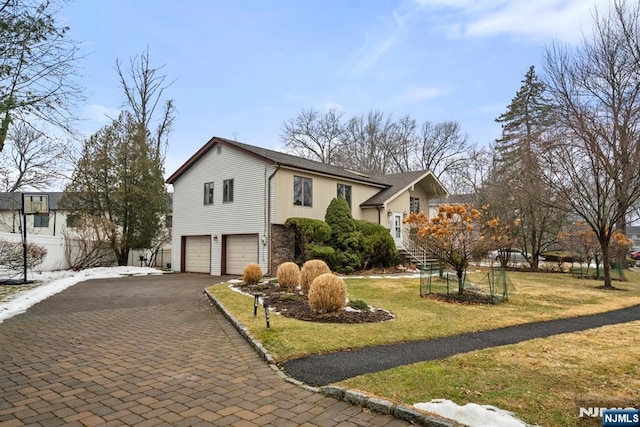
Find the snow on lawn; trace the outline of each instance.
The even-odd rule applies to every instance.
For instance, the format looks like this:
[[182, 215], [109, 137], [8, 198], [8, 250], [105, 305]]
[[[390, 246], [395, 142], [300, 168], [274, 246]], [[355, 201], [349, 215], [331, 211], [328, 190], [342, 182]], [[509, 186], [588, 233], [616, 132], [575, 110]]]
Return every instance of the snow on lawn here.
[[22, 313], [35, 304], [77, 283], [91, 279], [112, 278], [124, 276], [135, 276], [155, 274], [162, 274], [162, 271], [153, 268], [143, 267], [121, 266], [123, 267], [104, 267], [94, 268], [78, 271], [64, 271], [33, 273], [29, 273], [28, 279], [33, 281], [35, 286], [31, 288], [13, 295], [6, 301], [0, 302], [0, 323], [18, 314]]
[[525, 427], [528, 425], [517, 418], [510, 412], [488, 405], [482, 405], [471, 403], [461, 406], [449, 400], [441, 399], [435, 399], [429, 402], [413, 404], [416, 408], [430, 413], [437, 414], [441, 416], [458, 422], [470, 427]]

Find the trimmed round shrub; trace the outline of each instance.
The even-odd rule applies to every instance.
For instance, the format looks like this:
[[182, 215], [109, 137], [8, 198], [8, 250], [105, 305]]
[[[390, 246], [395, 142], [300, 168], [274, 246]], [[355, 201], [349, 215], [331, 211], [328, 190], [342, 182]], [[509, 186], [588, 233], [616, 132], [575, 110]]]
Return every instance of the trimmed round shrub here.
[[313, 280], [309, 289], [308, 298], [309, 304], [313, 311], [320, 314], [333, 313], [340, 311], [345, 307], [347, 295], [346, 285], [341, 278], [331, 273], [324, 273]]
[[279, 286], [289, 291], [294, 291], [297, 287], [299, 282], [300, 274], [300, 269], [296, 263], [290, 262], [286, 262], [279, 265], [276, 274]]
[[247, 284], [255, 284], [259, 282], [263, 277], [263, 273], [262, 269], [258, 264], [254, 263], [250, 263], [243, 269], [242, 280]]
[[328, 266], [324, 261], [320, 260], [308, 260], [303, 266], [300, 272], [300, 283], [301, 289], [304, 294], [308, 294], [310, 286], [314, 279], [322, 274], [331, 272]]

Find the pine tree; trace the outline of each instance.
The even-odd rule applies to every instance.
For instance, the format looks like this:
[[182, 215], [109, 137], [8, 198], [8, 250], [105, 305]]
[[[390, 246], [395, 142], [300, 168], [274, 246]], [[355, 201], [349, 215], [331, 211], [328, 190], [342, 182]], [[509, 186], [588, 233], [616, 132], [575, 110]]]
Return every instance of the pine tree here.
[[537, 172], [536, 150], [540, 145], [540, 137], [545, 130], [549, 122], [550, 103], [545, 96], [545, 86], [539, 79], [532, 65], [526, 74], [521, 87], [507, 107], [507, 111], [499, 116], [496, 121], [502, 124], [502, 137], [496, 140], [495, 150], [496, 154], [495, 165], [497, 174], [505, 174], [509, 177], [520, 175], [522, 170], [531, 170], [532, 174]]
[[541, 184], [542, 178], [539, 158], [544, 146], [544, 137], [549, 127], [550, 103], [545, 93], [545, 85], [538, 77], [532, 65], [525, 76], [521, 86], [504, 113], [495, 120], [502, 124], [502, 137], [496, 140], [493, 168], [489, 188], [489, 203], [491, 207], [491, 214], [511, 223], [517, 219], [521, 225], [518, 235], [514, 237], [526, 252], [530, 254], [532, 267], [537, 268], [540, 253], [550, 243], [557, 231], [559, 215], [557, 211], [546, 207], [546, 202], [551, 196]]

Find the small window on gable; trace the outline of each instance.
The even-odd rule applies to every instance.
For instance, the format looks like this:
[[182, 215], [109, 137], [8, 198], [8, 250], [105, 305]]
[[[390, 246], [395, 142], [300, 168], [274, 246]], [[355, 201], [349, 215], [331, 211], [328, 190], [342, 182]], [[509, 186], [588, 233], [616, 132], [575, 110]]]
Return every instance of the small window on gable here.
[[213, 205], [214, 199], [214, 183], [212, 182], [206, 182], [208, 183], [204, 183], [204, 205]]
[[294, 176], [294, 205], [312, 207], [312, 179], [310, 178], [298, 176]]
[[346, 200], [348, 204], [350, 209], [351, 209], [351, 200], [352, 186], [350, 185], [342, 184], [338, 183], [337, 186], [337, 197], [342, 198]]
[[37, 228], [48, 228], [49, 226], [49, 215], [47, 214], [35, 214], [34, 217], [34, 227]]
[[410, 213], [419, 214], [420, 212], [420, 199], [417, 197], [410, 197]]
[[224, 203], [233, 202], [234, 198], [234, 180], [232, 179], [228, 179], [223, 181], [223, 201]]

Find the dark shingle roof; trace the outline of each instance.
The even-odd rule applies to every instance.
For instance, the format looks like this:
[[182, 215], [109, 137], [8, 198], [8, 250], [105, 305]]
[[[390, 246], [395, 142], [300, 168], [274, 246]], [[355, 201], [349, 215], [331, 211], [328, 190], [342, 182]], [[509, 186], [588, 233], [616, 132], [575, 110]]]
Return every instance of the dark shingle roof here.
[[381, 187], [387, 187], [385, 181], [362, 174], [340, 167], [302, 158], [292, 155], [267, 149], [222, 138], [214, 137], [208, 142], [175, 172], [167, 179], [167, 183], [172, 184], [203, 156], [217, 144], [229, 145], [247, 153], [257, 156], [267, 162], [283, 166], [334, 176], [366, 183]]
[[423, 171], [416, 171], [393, 174], [377, 176], [374, 178], [381, 180], [390, 186], [386, 189], [378, 193], [360, 205], [361, 207], [379, 206], [391, 198], [391, 197], [417, 181], [429, 173], [429, 171], [421, 170]]
[[[20, 210], [22, 205], [22, 193], [18, 192], [0, 192], [0, 210], [6, 211], [7, 210]], [[48, 195], [49, 210], [53, 211], [58, 209], [58, 204], [62, 196], [63, 192], [25, 192], [25, 194], [34, 195]]]

